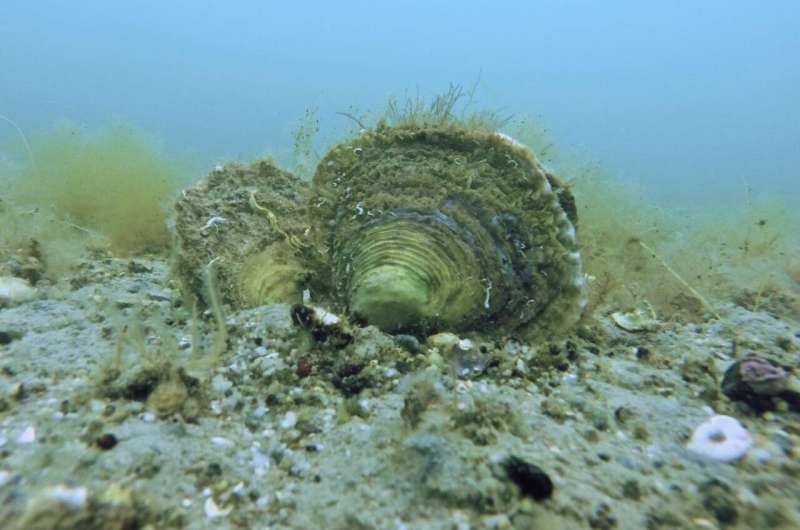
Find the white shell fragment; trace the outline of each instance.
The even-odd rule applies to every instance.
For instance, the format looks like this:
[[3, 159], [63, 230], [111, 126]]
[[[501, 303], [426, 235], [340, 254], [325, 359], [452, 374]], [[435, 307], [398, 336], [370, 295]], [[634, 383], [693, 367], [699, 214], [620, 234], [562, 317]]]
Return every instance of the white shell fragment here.
[[644, 304], [632, 311], [626, 312], [615, 312], [611, 314], [611, 318], [617, 326], [624, 330], [633, 332], [646, 331], [650, 331], [656, 329], [658, 325], [658, 321], [654, 309], [648, 304]]
[[88, 491], [86, 487], [82, 487], [70, 488], [64, 485], [58, 485], [51, 488], [46, 492], [46, 496], [51, 499], [64, 505], [76, 510], [82, 509], [86, 506], [88, 495]]
[[340, 318], [336, 315], [324, 309], [318, 307], [314, 307], [314, 317], [319, 324], [325, 327], [335, 326], [340, 323]]
[[11, 306], [26, 302], [35, 298], [36, 294], [36, 289], [30, 286], [26, 280], [20, 278], [8, 276], [2, 276], [0, 279], [0, 307], [5, 306]]
[[752, 438], [745, 428], [735, 418], [724, 415], [714, 415], [701, 424], [695, 429], [687, 447], [691, 451], [699, 455], [715, 460], [726, 462], [731, 462], [739, 459], [745, 455], [752, 445]]
[[204, 511], [206, 515], [209, 519], [212, 519], [225, 516], [231, 512], [231, 508], [221, 509], [216, 503], [213, 498], [214, 497], [209, 496], [205, 501], [204, 506]]

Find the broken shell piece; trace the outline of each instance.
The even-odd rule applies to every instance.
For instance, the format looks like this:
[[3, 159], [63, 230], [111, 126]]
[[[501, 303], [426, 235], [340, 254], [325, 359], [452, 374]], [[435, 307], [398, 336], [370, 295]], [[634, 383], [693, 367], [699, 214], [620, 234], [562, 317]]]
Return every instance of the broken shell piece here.
[[213, 498], [214, 497], [209, 496], [206, 500], [204, 504], [204, 509], [206, 516], [210, 519], [227, 516], [231, 511], [230, 507], [222, 509], [217, 505]]
[[611, 314], [611, 318], [617, 326], [624, 330], [633, 332], [646, 331], [650, 331], [656, 329], [658, 325], [658, 321], [654, 310], [649, 303], [644, 303], [639, 307], [632, 311], [626, 312], [615, 312]]
[[347, 323], [335, 314], [322, 308], [300, 304], [296, 304], [292, 308], [291, 312], [293, 319], [296, 324], [310, 332], [315, 341], [320, 342], [326, 342], [331, 345], [337, 347], [343, 347], [351, 343], [353, 339], [353, 335]]

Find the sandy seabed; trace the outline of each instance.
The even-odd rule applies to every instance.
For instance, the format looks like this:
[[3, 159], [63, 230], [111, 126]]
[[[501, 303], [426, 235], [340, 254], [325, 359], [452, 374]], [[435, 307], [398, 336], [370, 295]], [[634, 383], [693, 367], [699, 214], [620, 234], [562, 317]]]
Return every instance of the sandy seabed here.
[[[39, 283], [36, 299], [0, 310], [0, 528], [12, 530], [179, 528], [330, 529], [519, 529], [800, 528], [800, 413], [777, 397], [771, 410], [759, 413], [721, 393], [720, 380], [735, 360], [754, 353], [795, 371], [800, 359], [800, 321], [768, 306], [754, 312], [731, 302], [718, 310], [722, 318], [693, 322], [657, 322], [653, 330], [633, 332], [620, 329], [603, 310], [565, 339], [538, 344], [468, 335], [472, 346], [464, 351], [439, 342], [385, 335], [374, 328], [353, 328], [351, 344], [321, 344], [293, 322], [289, 306], [277, 305], [226, 314], [228, 348], [218, 359], [214, 354], [215, 325], [210, 313], [192, 320], [163, 260], [95, 258], [55, 284]], [[713, 413], [736, 417], [753, 442], [745, 457], [728, 463], [703, 457], [686, 449], [691, 432]]]

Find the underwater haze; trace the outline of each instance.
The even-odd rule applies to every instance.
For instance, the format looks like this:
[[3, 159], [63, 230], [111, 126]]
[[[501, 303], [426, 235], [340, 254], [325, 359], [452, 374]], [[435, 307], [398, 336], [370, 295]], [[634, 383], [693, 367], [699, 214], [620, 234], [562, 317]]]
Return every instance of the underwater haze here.
[[[291, 150], [292, 130], [307, 108], [317, 108], [322, 147], [341, 137], [351, 124], [336, 111], [380, 109], [389, 98], [442, 93], [451, 81], [468, 87], [477, 82], [475, 109], [493, 109], [504, 115], [532, 115], [558, 145], [624, 182], [640, 184], [649, 194], [696, 204], [726, 198], [741, 199], [745, 189], [796, 196], [800, 190], [800, 103], [796, 94], [800, 81], [800, 6], [794, 1], [755, 2], [715, 0], [700, 2], [489, 1], [301, 2], [247, 1], [230, 2], [190, 1], [80, 2], [4, 2], [0, 24], [0, 113], [16, 122], [27, 134], [46, 130], [64, 119], [92, 131], [117, 121], [129, 123], [162, 141], [167, 152], [190, 158], [204, 169], [227, 159], [249, 160], [264, 154], [282, 154]], [[16, 138], [13, 128], [1, 122], [0, 138]]]
[[799, 530], [800, 520], [800, 0], [289, 1], [253, 0], [0, 0], [0, 530], [684, 530]]

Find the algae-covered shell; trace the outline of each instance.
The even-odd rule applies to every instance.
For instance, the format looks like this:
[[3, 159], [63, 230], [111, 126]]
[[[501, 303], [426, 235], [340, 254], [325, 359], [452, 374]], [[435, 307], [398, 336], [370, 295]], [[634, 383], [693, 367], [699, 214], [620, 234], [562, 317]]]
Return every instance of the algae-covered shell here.
[[197, 185], [184, 191], [176, 203], [176, 234], [178, 246], [176, 271], [185, 291], [208, 303], [207, 282], [211, 276], [222, 300], [237, 307], [249, 307], [273, 302], [300, 303], [302, 296], [302, 285], [309, 272], [298, 257], [304, 231], [308, 228], [306, 207], [308, 185], [297, 177], [274, 166], [270, 161], [262, 160], [247, 166], [235, 164], [219, 166]]
[[314, 178], [309, 209], [314, 239], [328, 258], [328, 274], [318, 279], [316, 289], [326, 290], [350, 315], [390, 331], [430, 332], [436, 329], [549, 332], [572, 324], [579, 315], [584, 302], [584, 283], [576, 241], [574, 200], [568, 190], [541, 168], [530, 150], [500, 134], [456, 126], [430, 127], [379, 127], [335, 147], [321, 161]]

